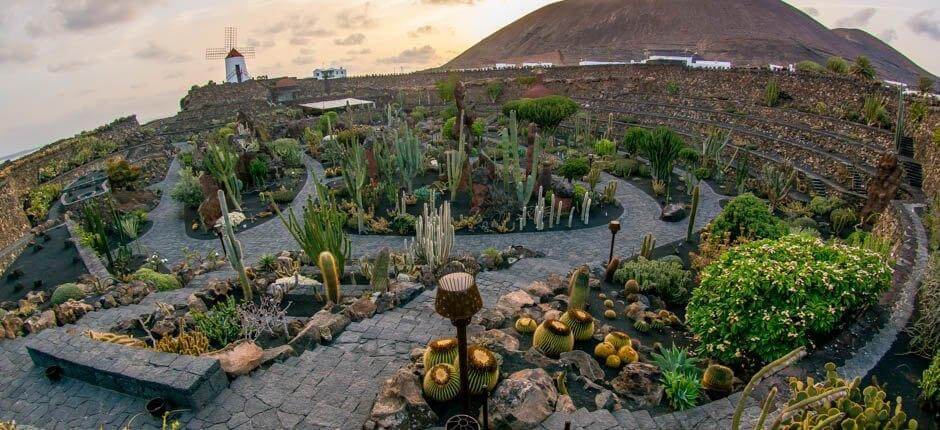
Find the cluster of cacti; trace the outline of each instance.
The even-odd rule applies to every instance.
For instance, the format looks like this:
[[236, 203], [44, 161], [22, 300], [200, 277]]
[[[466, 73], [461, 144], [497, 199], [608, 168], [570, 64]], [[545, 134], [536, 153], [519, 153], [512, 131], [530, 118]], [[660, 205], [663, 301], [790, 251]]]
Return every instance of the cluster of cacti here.
[[[204, 160], [204, 165], [209, 172], [223, 187], [226, 193], [231, 198], [235, 211], [241, 211], [241, 207], [240, 182], [237, 178], [236, 171], [239, 155], [226, 143], [215, 144], [210, 142], [206, 148]], [[228, 213], [224, 209], [222, 213]]]
[[561, 353], [571, 351], [574, 345], [574, 337], [568, 325], [558, 320], [552, 319], [547, 319], [536, 330], [533, 337], [533, 347], [545, 355], [556, 359]]
[[423, 363], [426, 370], [439, 363], [455, 364], [458, 356], [458, 344], [456, 338], [442, 338], [431, 341], [428, 345], [423, 355]]
[[616, 355], [617, 349], [612, 343], [605, 341], [600, 343], [595, 346], [594, 353], [598, 359], [603, 360], [612, 355]]
[[649, 323], [649, 327], [654, 330], [660, 331], [664, 330], [666, 326], [666, 322], [661, 319], [657, 317], [658, 318], [653, 318]]
[[217, 197], [221, 208], [222, 224], [221, 238], [226, 256], [231, 266], [236, 273], [239, 284], [242, 289], [244, 299], [248, 301], [252, 301], [253, 293], [244, 264], [243, 255], [243, 249], [239, 240], [236, 239], [232, 223], [230, 219], [225, 194], [222, 190], [218, 190]]
[[589, 224], [590, 211], [592, 200], [590, 196], [588, 196], [586, 192], [582, 198], [581, 205], [581, 220], [585, 226]]
[[462, 180], [462, 176], [467, 158], [463, 133], [461, 133], [457, 150], [449, 150], [445, 152], [446, 162], [447, 183], [450, 199], [455, 201], [457, 192]]
[[630, 345], [624, 345], [619, 348], [617, 354], [620, 359], [622, 364], [628, 364], [637, 362], [639, 359], [639, 355], [637, 351]]
[[560, 318], [561, 321], [568, 325], [576, 341], [583, 341], [589, 339], [593, 336], [595, 329], [594, 318], [586, 311], [579, 309], [570, 309], [562, 314]]
[[[477, 345], [473, 345], [468, 348], [467, 354], [468, 356], [468, 384], [471, 395], [478, 395], [493, 389], [498, 381], [499, 375], [499, 363], [494, 354], [485, 347]], [[454, 366], [459, 367], [459, 357]]]
[[200, 331], [181, 332], [178, 336], [166, 336], [162, 338], [155, 344], [154, 349], [164, 352], [194, 356], [198, 356], [209, 351], [210, 346], [208, 337]]
[[698, 210], [700, 198], [700, 186], [696, 185], [692, 190], [692, 198], [689, 219], [688, 224], [686, 241], [691, 243], [694, 230], [695, 222]]
[[545, 200], [543, 196], [543, 191], [542, 187], [539, 187], [536, 203], [533, 214], [535, 225], [536, 230], [540, 231], [544, 229], [545, 205]]
[[602, 201], [607, 204], [611, 204], [615, 203], [616, 199], [616, 195], [618, 183], [619, 182], [613, 181], [607, 183], [603, 191]]
[[423, 389], [426, 396], [431, 399], [440, 402], [444, 402], [452, 400], [459, 394], [460, 386], [459, 372], [454, 365], [446, 363], [439, 363], [427, 369], [423, 382]]
[[344, 150], [344, 155], [341, 160], [342, 164], [342, 174], [347, 190], [356, 204], [357, 220], [357, 228], [360, 235], [364, 228], [364, 216], [365, 208], [363, 199], [368, 177], [368, 166], [363, 146], [355, 140], [346, 144]]
[[615, 369], [620, 367], [622, 363], [621, 358], [616, 354], [611, 354], [604, 359], [606, 366]]
[[589, 287], [589, 279], [590, 277], [588, 268], [585, 266], [581, 266], [572, 273], [569, 282], [569, 309], [585, 309], [587, 300], [590, 294]]
[[454, 230], [450, 207], [450, 203], [445, 201], [440, 208], [429, 210], [428, 202], [424, 204], [422, 214], [415, 224], [415, 237], [411, 247], [417, 256], [421, 258], [434, 270], [448, 262], [454, 239]]
[[613, 300], [609, 299], [605, 299], [603, 303], [604, 307], [610, 309], [614, 307], [614, 303]]
[[703, 374], [701, 381], [702, 387], [708, 390], [723, 392], [731, 392], [733, 385], [734, 374], [733, 370], [728, 367], [718, 364], [710, 364]]
[[395, 155], [394, 159], [399, 173], [409, 193], [411, 193], [413, 188], [413, 179], [423, 172], [424, 161], [424, 157], [419, 140], [404, 121], [403, 134], [400, 136], [396, 133], [394, 141], [395, 151]]
[[641, 333], [647, 333], [649, 332], [651, 328], [649, 323], [642, 319], [638, 320], [634, 323], [634, 329]]
[[671, 326], [677, 326], [681, 325], [681, 322], [676, 314], [667, 310], [663, 309], [657, 313], [657, 318], [667, 324]]
[[524, 316], [517, 319], [515, 323], [515, 330], [521, 334], [529, 334], [534, 333], [538, 326], [537, 322], [532, 318]]
[[634, 279], [629, 279], [625, 284], [625, 293], [629, 295], [630, 294], [636, 294], [640, 292], [640, 288], [638, 282]]
[[626, 333], [621, 331], [613, 331], [608, 334], [604, 337], [604, 342], [608, 343], [612, 345], [615, 351], [617, 351], [624, 346], [628, 346], [632, 344], [632, 340], [630, 336]]
[[644, 237], [639, 254], [642, 257], [649, 260], [652, 255], [652, 253], [656, 246], [656, 240], [652, 233], [647, 233]]
[[339, 304], [341, 296], [340, 273], [338, 265], [335, 257], [330, 251], [322, 251], [318, 257], [317, 264], [321, 271], [322, 281], [326, 297], [328, 303]]
[[142, 340], [129, 335], [125, 335], [106, 332], [99, 332], [90, 330], [84, 333], [88, 337], [97, 341], [117, 344], [125, 346], [140, 348], [147, 348], [147, 344]]

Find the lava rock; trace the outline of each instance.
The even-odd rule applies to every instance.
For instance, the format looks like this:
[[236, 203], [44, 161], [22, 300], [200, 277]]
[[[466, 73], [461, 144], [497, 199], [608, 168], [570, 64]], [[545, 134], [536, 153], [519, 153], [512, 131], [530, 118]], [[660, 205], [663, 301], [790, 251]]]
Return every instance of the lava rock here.
[[575, 368], [581, 376], [593, 381], [603, 380], [605, 376], [604, 371], [596, 360], [583, 350], [573, 350], [572, 351], [561, 353], [559, 359], [559, 363], [563, 366]]
[[659, 404], [663, 395], [663, 388], [659, 381], [661, 374], [660, 369], [656, 366], [651, 364], [638, 362], [625, 365], [618, 376], [611, 380], [610, 384], [614, 391], [621, 396], [638, 404], [639, 407], [654, 406]]
[[672, 203], [664, 206], [662, 209], [660, 217], [661, 220], [669, 222], [675, 222], [679, 221], [683, 219], [687, 216], [687, 213], [684, 205], [676, 203]]
[[411, 366], [405, 366], [397, 371], [392, 377], [386, 380], [374, 403], [367, 426], [378, 429], [423, 429], [433, 427], [437, 420], [437, 416], [423, 398], [421, 384], [419, 376]]
[[519, 430], [535, 428], [550, 415], [555, 411], [558, 398], [558, 393], [553, 380], [543, 368], [521, 370], [512, 374], [497, 385], [488, 401], [491, 426], [495, 428]]

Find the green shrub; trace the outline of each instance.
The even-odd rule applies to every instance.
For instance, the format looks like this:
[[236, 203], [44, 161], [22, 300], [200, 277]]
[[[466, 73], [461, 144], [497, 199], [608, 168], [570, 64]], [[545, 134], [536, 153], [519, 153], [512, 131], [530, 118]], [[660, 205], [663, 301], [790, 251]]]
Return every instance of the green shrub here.
[[405, 235], [414, 231], [417, 218], [411, 214], [405, 213], [396, 215], [391, 221], [389, 227], [398, 234]]
[[226, 301], [217, 303], [206, 313], [196, 312], [192, 312], [194, 322], [197, 329], [203, 333], [212, 341], [214, 345], [220, 348], [224, 347], [233, 341], [238, 339], [241, 334], [241, 325], [237, 313], [237, 306], [234, 296], [229, 296]]
[[634, 261], [626, 261], [622, 263], [615, 273], [614, 278], [618, 284], [624, 284], [632, 278], [636, 281], [641, 292], [651, 291], [670, 302], [677, 303], [681, 302], [687, 298], [689, 285], [691, 281], [690, 272], [684, 270], [681, 264], [668, 260], [647, 260], [642, 257]]
[[671, 407], [675, 410], [685, 410], [695, 407], [702, 392], [702, 387], [700, 379], [696, 376], [676, 371], [665, 371], [662, 375], [662, 382], [666, 396]]
[[843, 75], [847, 74], [849, 70], [849, 64], [843, 57], [833, 56], [828, 58], [826, 65], [826, 69], [836, 74]]
[[547, 132], [551, 132], [563, 121], [577, 112], [579, 108], [578, 104], [569, 98], [562, 96], [554, 95], [533, 99], [520, 99], [507, 102], [503, 107], [503, 114], [509, 116], [511, 111], [515, 111], [518, 119], [523, 122], [531, 122], [536, 124], [543, 130]]
[[890, 257], [892, 245], [893, 245], [890, 241], [883, 239], [868, 232], [859, 230], [852, 233], [846, 238], [845, 243], [850, 246], [866, 249], [877, 253], [887, 260]]
[[594, 152], [599, 156], [615, 155], [616, 150], [616, 144], [608, 139], [599, 139], [594, 145]]
[[130, 163], [122, 157], [117, 157], [106, 162], [105, 170], [108, 177], [109, 183], [112, 187], [119, 188], [124, 188], [136, 181], [141, 176], [141, 168]]
[[766, 203], [749, 192], [736, 197], [729, 202], [711, 224], [711, 233], [716, 237], [721, 237], [725, 234], [729, 234], [731, 241], [742, 236], [752, 239], [775, 239], [787, 234], [788, 229], [785, 223], [773, 215]]
[[423, 186], [413, 191], [414, 196], [421, 202], [429, 201], [431, 194], [435, 192], [426, 186]]
[[149, 268], [144, 267], [140, 269], [132, 275], [133, 279], [142, 281], [154, 287], [159, 291], [170, 291], [180, 289], [181, 285], [178, 279], [173, 274], [165, 274], [157, 272]]
[[622, 142], [622, 146], [625, 152], [632, 158], [638, 153], [639, 149], [643, 144], [643, 141], [650, 138], [650, 133], [647, 129], [639, 127], [631, 127], [624, 134]]
[[678, 158], [690, 166], [691, 166], [699, 162], [700, 156], [699, 152], [692, 148], [688, 147], [684, 147], [678, 151]]
[[61, 193], [63, 188], [61, 184], [51, 183], [46, 183], [30, 190], [27, 196], [26, 207], [26, 214], [36, 223], [44, 221], [47, 215], [53, 201], [57, 199]]
[[837, 234], [842, 231], [847, 227], [853, 225], [857, 222], [857, 214], [852, 208], [846, 207], [833, 209], [830, 215], [830, 221], [832, 226], [833, 232]]
[[780, 100], [780, 95], [781, 91], [779, 85], [775, 79], [770, 79], [767, 83], [765, 88], [764, 95], [764, 104], [769, 107], [774, 107], [778, 105]]
[[331, 111], [325, 113], [319, 117], [317, 127], [318, 131], [325, 136], [329, 134], [331, 128], [336, 130], [337, 123], [339, 119], [339, 115], [335, 111]]
[[638, 168], [638, 161], [634, 159], [619, 159], [615, 161], [611, 167], [611, 173], [624, 178], [628, 178], [632, 176], [637, 172]]
[[270, 152], [283, 161], [286, 166], [290, 167], [299, 166], [302, 162], [302, 157], [303, 151], [300, 145], [296, 139], [286, 138], [281, 138], [268, 143], [267, 146]]
[[929, 258], [922, 282], [918, 290], [914, 325], [910, 330], [912, 336], [911, 349], [924, 356], [930, 356], [940, 350], [940, 253], [933, 253]]
[[73, 283], [66, 283], [57, 286], [52, 295], [50, 301], [51, 304], [55, 305], [59, 305], [71, 299], [74, 300], [82, 300], [85, 296], [85, 294], [77, 284]]
[[279, 204], [285, 204], [290, 203], [296, 198], [298, 191], [296, 190], [286, 188], [282, 186], [282, 187], [276, 190], [269, 192], [272, 201]]
[[483, 250], [481, 254], [486, 257], [490, 258], [493, 263], [494, 267], [501, 267], [503, 263], [503, 259], [502, 254], [499, 250], [494, 247], [488, 247]]
[[817, 63], [812, 61], [806, 60], [807, 61], [802, 61], [796, 64], [797, 71], [811, 73], [822, 73], [826, 71], [824, 67]]
[[587, 158], [582, 157], [570, 157], [565, 160], [559, 170], [559, 174], [570, 181], [577, 178], [580, 178], [587, 174], [590, 168]]
[[811, 212], [818, 216], [828, 216], [831, 211], [836, 207], [837, 200], [829, 199], [823, 196], [813, 196], [809, 204], [808, 208]]
[[919, 386], [922, 391], [922, 398], [930, 402], [940, 402], [940, 351], [937, 351], [932, 360], [930, 365], [923, 373]]
[[180, 178], [176, 185], [171, 189], [170, 196], [175, 200], [190, 208], [195, 209], [203, 202], [204, 196], [200, 184], [199, 177], [194, 175], [191, 168], [182, 167], [179, 171]]
[[252, 159], [249, 164], [249, 173], [253, 181], [256, 186], [263, 186], [268, 175], [269, 168], [268, 164], [264, 158], [259, 156]]
[[687, 309], [686, 324], [699, 340], [702, 352], [722, 362], [767, 363], [798, 347], [811, 344], [815, 338], [826, 335], [836, 328], [846, 315], [852, 315], [858, 310], [875, 302], [891, 284], [891, 270], [878, 253], [839, 244], [827, 244], [819, 239], [803, 235], [789, 235], [777, 240], [769, 239], [752, 242], [730, 249], [700, 273], [700, 284], [694, 291]]

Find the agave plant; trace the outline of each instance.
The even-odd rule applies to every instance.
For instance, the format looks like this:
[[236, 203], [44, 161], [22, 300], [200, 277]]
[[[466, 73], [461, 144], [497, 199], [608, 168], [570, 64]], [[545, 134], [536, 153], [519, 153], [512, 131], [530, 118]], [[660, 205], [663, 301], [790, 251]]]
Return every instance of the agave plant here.
[[664, 372], [676, 372], [697, 377], [699, 370], [697, 366], [699, 359], [690, 356], [687, 349], [678, 347], [673, 344], [670, 348], [663, 347], [660, 352], [655, 352], [651, 354], [652, 361]]
[[653, 178], [662, 181], [666, 184], [666, 195], [668, 200], [668, 190], [671, 183], [671, 175], [675, 161], [679, 155], [679, 151], [685, 146], [684, 142], [680, 136], [673, 131], [666, 128], [661, 127], [653, 130], [650, 135], [650, 139], [645, 139], [640, 141], [639, 151], [650, 163]]

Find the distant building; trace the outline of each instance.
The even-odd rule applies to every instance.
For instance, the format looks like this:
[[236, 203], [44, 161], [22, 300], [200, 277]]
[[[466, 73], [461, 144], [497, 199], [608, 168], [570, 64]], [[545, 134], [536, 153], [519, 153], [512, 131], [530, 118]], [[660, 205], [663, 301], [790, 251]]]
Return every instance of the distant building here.
[[510, 63], [497, 63], [492, 66], [492, 68], [496, 70], [509, 69], [516, 68], [516, 64]]
[[584, 60], [579, 61], [579, 66], [593, 66], [616, 65], [624, 65], [628, 64], [627, 62], [613, 61], [600, 61]]
[[550, 68], [554, 66], [554, 64], [550, 62], [526, 62], [522, 63], [522, 68]]
[[313, 72], [313, 78], [319, 80], [326, 80], [346, 78], [347, 76], [347, 72], [345, 68], [340, 67], [336, 68], [316, 69]]
[[232, 48], [225, 58], [226, 78], [226, 82], [231, 83], [240, 83], [251, 79], [251, 77], [248, 73], [244, 56], [234, 48]]
[[285, 77], [276, 81], [274, 88], [275, 101], [280, 102], [289, 102], [297, 99], [300, 95], [300, 91], [298, 81], [296, 78], [290, 77]]
[[706, 60], [697, 54], [686, 51], [652, 50], [647, 52], [647, 58], [641, 62], [644, 64], [665, 64], [682, 65], [691, 68], [718, 69], [729, 69], [733, 66], [731, 62]]
[[307, 111], [315, 113], [320, 113], [328, 111], [333, 111], [346, 110], [356, 108], [361, 109], [374, 108], [376, 104], [372, 101], [353, 98], [342, 98], [344, 99], [330, 100], [300, 104], [300, 107]]

